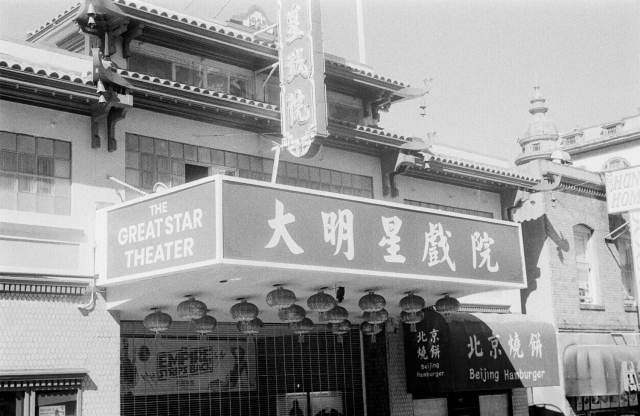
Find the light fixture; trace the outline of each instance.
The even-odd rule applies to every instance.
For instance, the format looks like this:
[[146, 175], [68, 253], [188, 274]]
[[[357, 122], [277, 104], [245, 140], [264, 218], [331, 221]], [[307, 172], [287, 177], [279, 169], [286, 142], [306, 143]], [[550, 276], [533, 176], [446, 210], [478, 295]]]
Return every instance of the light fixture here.
[[307, 303], [309, 310], [323, 314], [329, 311], [336, 306], [336, 300], [331, 295], [327, 294], [322, 290], [308, 298]]
[[212, 332], [217, 326], [217, 320], [212, 316], [206, 314], [199, 318], [193, 321], [193, 324], [196, 332], [200, 334], [201, 339], [204, 339], [205, 335]]
[[328, 323], [335, 324], [342, 322], [348, 318], [348, 311], [344, 307], [340, 306], [336, 306], [324, 314], [324, 321]]
[[283, 322], [287, 323], [298, 322], [305, 318], [307, 312], [300, 306], [295, 304], [287, 308], [281, 309], [278, 312], [278, 316]]
[[263, 326], [263, 322], [258, 318], [253, 319], [248, 321], [240, 321], [236, 324], [238, 331], [248, 336], [250, 341], [254, 335], [258, 334]]
[[313, 331], [314, 324], [312, 320], [308, 318], [305, 318], [299, 322], [290, 323], [290, 330], [295, 334], [299, 335], [298, 339], [300, 344], [304, 342], [304, 335], [309, 333], [312, 329]]
[[207, 305], [203, 302], [195, 299], [194, 295], [186, 295], [187, 300], [183, 301], [177, 306], [177, 310], [178, 314], [182, 319], [191, 323], [195, 320], [201, 318], [206, 314], [207, 310]]
[[444, 297], [440, 299], [435, 303], [434, 307], [437, 312], [442, 313], [446, 315], [450, 315], [451, 313], [458, 312], [460, 308], [460, 302], [456, 298], [452, 297], [451, 298], [448, 294], [444, 294]]
[[406, 296], [400, 300], [400, 305], [401, 309], [405, 312], [414, 313], [424, 309], [425, 305], [426, 305], [425, 300], [421, 297], [416, 295], [409, 291]]
[[420, 322], [424, 319], [424, 311], [420, 310], [416, 312], [408, 312], [402, 311], [400, 315], [400, 319], [402, 322], [410, 325], [410, 332], [417, 332], [416, 324]]
[[386, 304], [385, 298], [380, 295], [375, 294], [373, 291], [369, 291], [369, 293], [361, 298], [358, 304], [361, 309], [366, 312], [374, 312], [379, 311], [385, 308]]
[[161, 312], [161, 310], [157, 308], [152, 308], [154, 312], [146, 316], [143, 321], [143, 324], [145, 328], [155, 333], [155, 337], [158, 338], [160, 337], [160, 333], [165, 331], [169, 329], [172, 324], [172, 320], [171, 316], [165, 313]]
[[374, 344], [376, 343], [376, 334], [377, 334], [382, 331], [382, 327], [374, 325], [367, 322], [363, 322], [360, 326], [360, 328], [361, 332], [365, 335], [370, 335], [371, 337], [371, 343]]
[[351, 322], [345, 319], [345, 320], [339, 323], [329, 323], [328, 326], [332, 333], [337, 336], [336, 339], [338, 343], [343, 344], [343, 335], [348, 334], [351, 328]]
[[277, 284], [275, 289], [268, 293], [266, 297], [266, 301], [269, 306], [274, 307], [278, 309], [282, 309], [287, 308], [291, 306], [295, 303], [296, 299], [295, 293], [290, 290], [284, 289], [281, 284]]
[[238, 298], [241, 302], [233, 305], [230, 310], [231, 316], [232, 314], [232, 319], [245, 322], [250, 321], [257, 317], [259, 312], [258, 308], [255, 304], [247, 302], [247, 300], [243, 298]]
[[388, 313], [385, 308], [379, 311], [369, 312], [364, 312], [364, 320], [369, 323], [374, 325], [376, 330], [378, 329], [379, 325], [385, 323], [388, 318]]

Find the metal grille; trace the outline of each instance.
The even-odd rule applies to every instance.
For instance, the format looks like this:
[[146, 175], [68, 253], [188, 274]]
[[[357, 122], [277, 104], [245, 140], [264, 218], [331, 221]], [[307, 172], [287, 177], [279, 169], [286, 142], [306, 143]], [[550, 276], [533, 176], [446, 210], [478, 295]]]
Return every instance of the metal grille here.
[[[220, 323], [214, 332], [200, 338], [185, 322], [174, 322], [172, 328], [157, 338], [138, 321], [122, 321], [121, 329], [121, 415], [179, 416], [184, 415], [298, 415], [311, 416], [328, 414], [335, 415], [364, 415], [364, 401], [359, 330], [355, 326], [339, 343], [333, 334], [320, 325], [304, 337], [303, 343], [283, 324], [265, 324], [260, 334], [250, 337], [238, 332], [234, 323]], [[290, 413], [293, 407], [299, 408], [301, 413]], [[330, 413], [332, 408], [338, 412]]]

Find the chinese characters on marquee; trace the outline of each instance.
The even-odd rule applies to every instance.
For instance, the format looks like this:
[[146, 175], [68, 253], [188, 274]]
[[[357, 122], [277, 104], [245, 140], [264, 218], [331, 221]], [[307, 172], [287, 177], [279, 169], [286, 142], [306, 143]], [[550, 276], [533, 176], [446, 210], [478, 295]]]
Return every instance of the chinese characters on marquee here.
[[[524, 353], [522, 350], [522, 344], [520, 339], [518, 333], [514, 331], [513, 334], [509, 333], [509, 339], [507, 344], [509, 348], [508, 356], [512, 358], [520, 358], [524, 357]], [[484, 352], [481, 346], [481, 340], [475, 335], [470, 336], [467, 346], [469, 349], [468, 358], [484, 356]], [[531, 355], [533, 357], [542, 358], [542, 345], [540, 337], [540, 333], [531, 333], [529, 344]], [[503, 354], [502, 346], [499, 340], [500, 336], [492, 332], [491, 336], [487, 338], [491, 347], [489, 354], [494, 360], [498, 358], [498, 356]]]
[[[324, 242], [330, 244], [335, 247], [334, 255], [342, 252], [348, 260], [353, 260], [355, 256], [354, 225], [354, 213], [348, 209], [338, 209], [337, 212], [320, 212], [319, 218], [322, 222], [324, 233]], [[449, 248], [449, 239], [458, 238], [453, 233], [445, 229], [441, 223], [435, 223], [428, 222], [428, 229], [425, 233], [424, 252], [422, 262], [426, 261], [429, 268], [445, 261], [451, 271], [456, 271], [456, 262], [452, 260]], [[400, 233], [403, 221], [397, 216], [389, 217], [381, 216], [381, 225], [380, 229], [381, 239], [377, 245], [385, 247], [388, 254], [383, 256], [384, 261], [390, 263], [405, 263], [406, 257], [400, 253], [402, 249], [400, 244], [402, 240]], [[295, 216], [291, 213], [285, 213], [284, 204], [276, 198], [275, 207], [275, 218], [268, 221], [269, 226], [273, 231], [273, 235], [265, 248], [275, 248], [282, 240], [292, 254], [303, 254], [305, 250], [297, 244], [287, 230], [287, 226], [295, 221]], [[486, 265], [488, 271], [494, 273], [500, 269], [497, 260], [492, 263], [490, 246], [495, 242], [485, 231], [482, 236], [477, 231], [470, 236], [472, 240], [473, 268], [481, 268]], [[478, 266], [477, 262], [477, 254], [482, 260]]]

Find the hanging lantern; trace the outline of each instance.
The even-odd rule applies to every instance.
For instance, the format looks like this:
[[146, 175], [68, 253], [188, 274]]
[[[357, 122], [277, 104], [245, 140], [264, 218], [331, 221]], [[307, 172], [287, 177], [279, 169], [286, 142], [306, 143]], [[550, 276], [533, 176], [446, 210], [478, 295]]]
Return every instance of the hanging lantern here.
[[340, 306], [336, 306], [324, 314], [325, 322], [333, 324], [337, 324], [340, 323], [348, 318], [348, 311], [344, 307]]
[[298, 322], [304, 319], [306, 315], [306, 311], [301, 306], [294, 304], [287, 308], [281, 309], [278, 312], [278, 316], [283, 322], [288, 323]]
[[237, 326], [238, 331], [244, 334], [249, 336], [249, 340], [251, 340], [252, 336], [258, 334], [260, 330], [263, 326], [263, 322], [258, 318], [253, 319], [248, 321], [238, 321]]
[[346, 319], [339, 323], [329, 323], [328, 326], [332, 333], [337, 336], [337, 342], [343, 344], [343, 335], [348, 334], [351, 328], [351, 322]]
[[410, 291], [405, 297], [400, 300], [400, 305], [401, 309], [405, 312], [414, 313], [424, 309], [425, 305], [425, 301], [422, 297], [415, 295]]
[[460, 308], [460, 302], [455, 298], [451, 297], [446, 293], [443, 298], [439, 299], [434, 306], [436, 311], [448, 315], [454, 312], [458, 312]]
[[363, 296], [359, 301], [359, 307], [366, 312], [374, 312], [379, 311], [385, 308], [386, 304], [386, 300], [380, 295], [375, 294], [372, 290], [367, 295]]
[[217, 320], [213, 317], [207, 314], [206, 314], [200, 318], [193, 321], [195, 329], [195, 331], [201, 335], [201, 338], [204, 338], [205, 334], [211, 333], [215, 329], [217, 325]]
[[381, 310], [374, 312], [364, 312], [364, 320], [369, 323], [374, 325], [377, 329], [379, 325], [385, 323], [388, 318], [388, 313], [385, 308]]
[[241, 299], [241, 302], [236, 304], [231, 307], [230, 312], [233, 319], [240, 321], [250, 321], [257, 317], [259, 311], [257, 306], [253, 304], [246, 301], [246, 299]]
[[312, 320], [308, 318], [305, 318], [299, 322], [290, 323], [290, 328], [291, 332], [299, 335], [299, 343], [304, 343], [304, 334], [306, 334], [313, 330], [314, 324]]
[[205, 303], [201, 301], [196, 300], [194, 296], [190, 295], [186, 295], [188, 299], [180, 303], [177, 308], [178, 315], [183, 319], [190, 322], [200, 318], [204, 316], [207, 311], [207, 307]]
[[403, 311], [400, 315], [400, 320], [405, 323], [410, 325], [410, 332], [416, 332], [416, 324], [420, 322], [424, 319], [424, 311], [420, 310], [416, 312], [407, 312]]
[[363, 322], [360, 326], [360, 328], [361, 332], [365, 335], [370, 335], [371, 337], [371, 344], [376, 343], [376, 334], [377, 334], [382, 331], [382, 326], [378, 326], [371, 324], [367, 322]]
[[287, 308], [291, 306], [295, 303], [296, 299], [295, 293], [290, 290], [285, 289], [279, 284], [276, 289], [268, 293], [266, 297], [266, 301], [269, 306], [274, 307], [278, 309], [282, 309]]
[[155, 333], [157, 339], [160, 335], [160, 332], [164, 332], [170, 328], [172, 324], [172, 320], [171, 316], [167, 314], [162, 312], [158, 309], [155, 309], [155, 311], [144, 318], [143, 324], [145, 328]]
[[329, 311], [336, 306], [336, 300], [330, 295], [325, 293], [321, 290], [319, 293], [315, 294], [308, 298], [307, 303], [309, 310], [323, 314]]

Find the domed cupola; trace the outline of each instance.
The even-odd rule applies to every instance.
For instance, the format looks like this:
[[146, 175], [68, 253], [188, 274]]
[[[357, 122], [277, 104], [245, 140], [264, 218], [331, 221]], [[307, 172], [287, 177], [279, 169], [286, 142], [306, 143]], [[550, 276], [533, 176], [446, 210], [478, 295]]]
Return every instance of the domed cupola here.
[[535, 159], [551, 159], [551, 154], [556, 148], [556, 143], [559, 137], [556, 126], [545, 116], [548, 109], [544, 104], [545, 100], [540, 93], [538, 84], [534, 88], [534, 95], [531, 100], [532, 108], [528, 111], [532, 114], [532, 118], [528, 125], [523, 138], [517, 140], [522, 149], [521, 154], [515, 160], [515, 165], [520, 165]]

